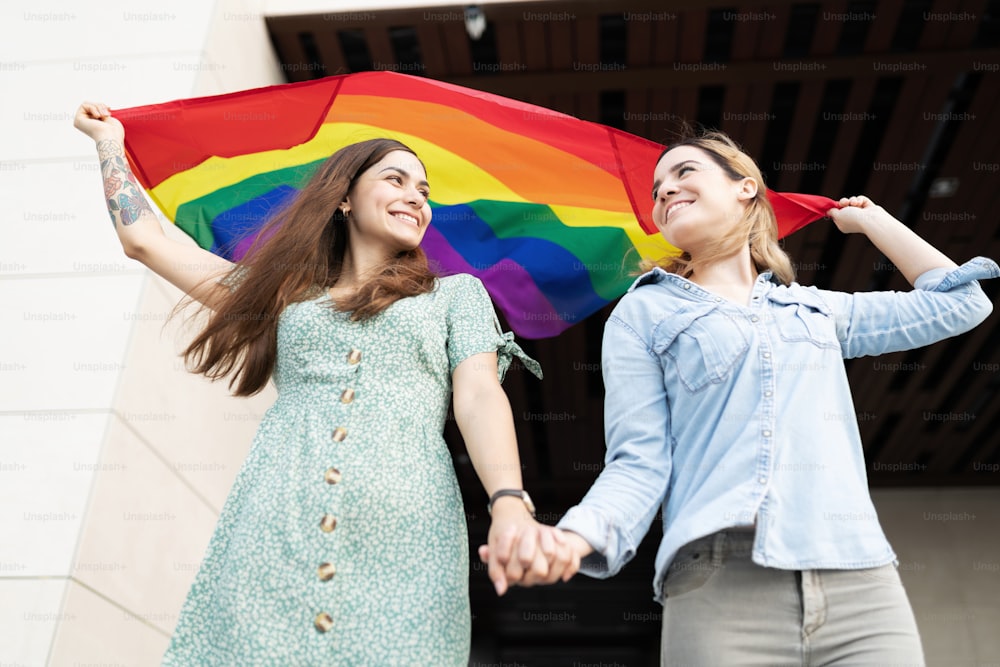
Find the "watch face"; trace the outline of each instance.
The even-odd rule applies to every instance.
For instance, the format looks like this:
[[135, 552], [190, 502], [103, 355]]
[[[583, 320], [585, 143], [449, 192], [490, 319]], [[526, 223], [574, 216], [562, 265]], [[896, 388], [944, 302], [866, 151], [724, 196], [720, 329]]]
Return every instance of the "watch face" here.
[[533, 515], [535, 514], [535, 506], [532, 500], [529, 495], [526, 491], [522, 491], [521, 494], [522, 499], [530, 513]]

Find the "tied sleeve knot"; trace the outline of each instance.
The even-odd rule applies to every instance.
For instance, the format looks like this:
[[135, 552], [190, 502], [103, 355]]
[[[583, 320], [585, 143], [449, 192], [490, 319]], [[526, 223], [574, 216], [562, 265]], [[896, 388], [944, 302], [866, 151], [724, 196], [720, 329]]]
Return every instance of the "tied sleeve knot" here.
[[525, 367], [529, 371], [538, 378], [542, 380], [543, 374], [540, 364], [535, 360], [526, 354], [523, 350], [515, 341], [515, 337], [513, 332], [508, 332], [504, 333], [500, 333], [500, 341], [497, 352], [498, 377], [502, 383], [511, 364], [513, 357], [517, 357]]

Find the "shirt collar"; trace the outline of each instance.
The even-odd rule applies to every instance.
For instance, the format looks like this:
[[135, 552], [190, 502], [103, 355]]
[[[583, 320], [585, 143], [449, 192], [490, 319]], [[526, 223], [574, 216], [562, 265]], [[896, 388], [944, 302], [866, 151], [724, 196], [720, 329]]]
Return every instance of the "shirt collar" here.
[[[640, 286], [648, 284], [657, 284], [666, 281], [671, 281], [678, 285], [683, 284], [688, 284], [694, 286], [694, 283], [676, 274], [670, 273], [657, 266], [637, 278], [628, 289], [627, 293], [633, 291]], [[771, 270], [759, 273], [756, 283], [768, 282], [777, 283]]]
[[638, 287], [645, 284], [655, 284], [660, 282], [665, 279], [669, 274], [660, 267], [654, 267], [653, 269], [641, 275], [631, 284], [626, 293], [632, 292]]

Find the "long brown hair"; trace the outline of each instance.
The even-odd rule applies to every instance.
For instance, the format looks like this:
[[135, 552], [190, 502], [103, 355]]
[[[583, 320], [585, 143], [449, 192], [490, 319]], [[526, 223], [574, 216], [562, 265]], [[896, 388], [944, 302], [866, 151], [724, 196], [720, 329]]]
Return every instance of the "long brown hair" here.
[[[237, 287], [220, 294], [206, 325], [184, 352], [184, 357], [193, 372], [201, 373], [214, 380], [231, 375], [229, 386], [237, 396], [251, 396], [265, 387], [276, 363], [278, 317], [288, 304], [307, 299], [337, 283], [348, 245], [347, 219], [339, 207], [360, 175], [393, 151], [415, 152], [398, 141], [382, 138], [353, 144], [336, 151], [319, 168], [294, 200], [267, 223], [247, 254], [222, 281]], [[351, 313], [352, 320], [368, 320], [400, 299], [432, 291], [435, 278], [420, 247], [401, 252], [381, 265], [380, 271], [349, 297], [337, 300], [336, 309]]]
[[729, 255], [738, 250], [743, 245], [749, 244], [751, 258], [759, 272], [770, 271], [782, 284], [790, 284], [796, 276], [791, 260], [778, 243], [778, 231], [775, 213], [767, 197], [763, 177], [757, 164], [727, 134], [716, 131], [707, 131], [695, 136], [689, 136], [673, 144], [662, 152], [657, 162], [669, 151], [681, 146], [692, 146], [703, 150], [734, 182], [749, 177], [757, 183], [757, 193], [748, 203], [743, 214], [743, 224], [736, 227], [732, 233], [718, 240], [701, 256], [693, 258], [686, 252], [668, 256], [658, 261], [644, 260], [641, 264], [642, 270], [649, 270], [656, 266], [684, 277], [690, 277], [699, 266]]

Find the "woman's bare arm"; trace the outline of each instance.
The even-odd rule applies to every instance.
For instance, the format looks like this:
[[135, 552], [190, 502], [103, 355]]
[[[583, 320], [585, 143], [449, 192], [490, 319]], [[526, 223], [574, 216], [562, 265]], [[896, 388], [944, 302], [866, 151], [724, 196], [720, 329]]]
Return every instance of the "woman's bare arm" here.
[[192, 244], [179, 242], [166, 236], [155, 213], [149, 204], [126, 159], [124, 147], [124, 129], [120, 121], [112, 117], [108, 108], [102, 104], [84, 102], [77, 111], [73, 125], [96, 141], [107, 206], [114, 227], [126, 255], [139, 261], [193, 298], [211, 307], [214, 299], [225, 289], [218, 284], [218, 278], [232, 270], [232, 263]]

